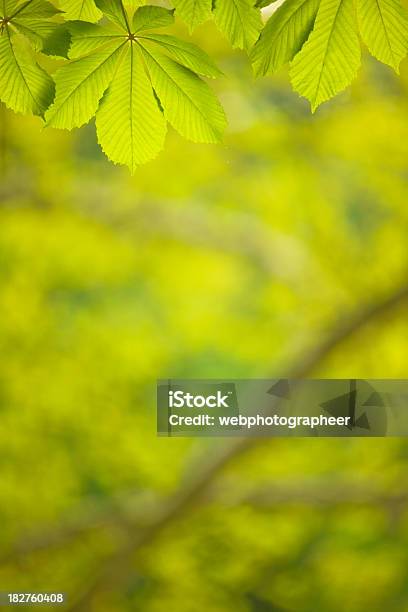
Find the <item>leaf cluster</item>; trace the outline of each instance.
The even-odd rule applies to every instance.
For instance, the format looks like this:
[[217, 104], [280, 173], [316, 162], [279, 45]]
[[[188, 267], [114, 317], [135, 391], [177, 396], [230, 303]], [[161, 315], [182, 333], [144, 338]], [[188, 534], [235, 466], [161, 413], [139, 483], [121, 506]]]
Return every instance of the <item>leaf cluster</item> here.
[[[15, 112], [42, 116], [48, 126], [69, 130], [83, 125], [95, 117], [98, 139], [102, 149], [113, 162], [127, 165], [133, 173], [137, 166], [154, 158], [163, 147], [168, 122], [185, 137], [195, 142], [214, 143], [221, 141], [226, 124], [225, 114], [215, 95], [204, 79], [223, 76], [212, 59], [199, 47], [168, 32], [177, 16], [186, 23], [191, 31], [208, 19], [212, 19], [234, 48], [241, 48], [249, 55], [256, 77], [272, 74], [289, 62], [293, 89], [309, 100], [313, 111], [322, 103], [347, 87], [356, 75], [361, 63], [361, 48], [363, 42], [374, 57], [398, 71], [408, 51], [408, 15], [399, 0], [286, 0], [278, 5], [259, 0], [172, 0], [173, 6], [142, 5], [138, 0], [61, 0], [57, 3], [40, 0], [0, 0], [0, 99]], [[63, 58], [63, 63], [52, 76], [46, 68], [45, 56]], [[272, 14], [264, 25], [262, 10]]]

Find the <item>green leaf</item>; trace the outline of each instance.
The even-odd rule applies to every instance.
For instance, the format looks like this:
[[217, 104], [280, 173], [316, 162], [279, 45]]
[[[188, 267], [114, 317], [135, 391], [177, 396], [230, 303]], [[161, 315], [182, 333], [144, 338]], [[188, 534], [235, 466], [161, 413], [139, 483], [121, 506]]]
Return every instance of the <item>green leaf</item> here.
[[257, 0], [255, 4], [258, 8], [264, 8], [277, 1], [278, 0]]
[[132, 22], [135, 11], [140, 7], [147, 4], [147, 0], [123, 0], [123, 5], [126, 11], [128, 18], [128, 23], [131, 24]]
[[61, 7], [65, 12], [64, 19], [71, 20], [82, 20], [88, 22], [96, 22], [100, 20], [102, 16], [101, 11], [96, 6], [94, 0], [60, 0]]
[[98, 107], [101, 98], [112, 80], [117, 60], [123, 49], [124, 42], [111, 43], [101, 50], [80, 59], [74, 60], [61, 68], [55, 73], [56, 95], [54, 103], [46, 113], [47, 125], [52, 127], [70, 129], [81, 126], [89, 121], [94, 115]]
[[36, 51], [40, 51], [43, 49], [45, 42], [59, 26], [57, 23], [49, 21], [45, 21], [34, 19], [19, 20], [17, 16], [12, 22], [15, 27], [18, 31], [29, 39]]
[[308, 40], [293, 60], [290, 74], [294, 90], [309, 100], [313, 111], [322, 103], [347, 87], [355, 76], [360, 65], [361, 51], [353, 0], [322, 0], [320, 5], [313, 30]]
[[97, 7], [114, 23], [124, 30], [130, 32], [129, 20], [124, 6], [122, 0], [95, 0]]
[[44, 40], [42, 49], [42, 53], [51, 56], [68, 58], [68, 53], [71, 41], [70, 34], [66, 24], [62, 23], [57, 25]]
[[126, 38], [123, 30], [118, 30], [114, 25], [108, 24], [103, 26], [96, 24], [79, 21], [73, 21], [68, 24], [69, 31], [71, 35], [71, 43], [69, 51], [69, 56], [71, 59], [80, 57], [110, 42], [119, 41], [125, 42]]
[[142, 37], [144, 42], [149, 41], [163, 48], [169, 52], [176, 61], [193, 71], [207, 77], [216, 78], [224, 75], [217, 67], [211, 58], [201, 49], [195, 45], [182, 40], [170, 35], [151, 34], [147, 34]]
[[357, 0], [357, 11], [359, 24], [361, 35], [371, 54], [379, 60], [393, 67], [398, 73], [401, 60], [407, 55], [408, 47], [408, 24], [407, 13], [405, 9], [398, 0]]
[[212, 0], [174, 0], [172, 2], [176, 9], [176, 13], [189, 27], [190, 33], [199, 25], [211, 18], [212, 14]]
[[24, 19], [39, 19], [52, 17], [61, 12], [61, 11], [48, 1], [44, 0], [26, 0], [28, 1], [17, 3], [8, 3], [9, 5], [14, 4], [16, 8], [11, 12], [11, 17], [18, 16], [19, 20]]
[[132, 173], [136, 170], [137, 165], [144, 163], [155, 157], [163, 147], [166, 133], [166, 121], [154, 95], [151, 84], [142, 63], [140, 54], [134, 43], [127, 47], [125, 56], [116, 72], [114, 80], [103, 100], [96, 116], [96, 121], [98, 140], [105, 154], [114, 162], [128, 165]]
[[52, 101], [54, 94], [54, 84], [49, 76], [31, 57], [24, 47], [23, 42], [18, 35], [11, 37], [10, 31], [7, 26], [0, 36], [0, 99], [10, 108], [16, 112], [26, 114], [43, 115], [46, 109]]
[[240, 48], [248, 51], [258, 39], [259, 33], [262, 28], [262, 22], [260, 9], [254, 6], [253, 0], [216, 0], [214, 11], [214, 19], [218, 28], [228, 39], [234, 48]]
[[286, 0], [270, 17], [251, 53], [251, 58], [256, 76], [264, 75], [275, 72], [286, 63], [292, 60], [300, 50], [310, 34], [314, 24], [320, 0]]
[[136, 33], [141, 31], [164, 27], [174, 24], [174, 10], [170, 10], [157, 6], [141, 6], [135, 13], [133, 21], [133, 32]]
[[16, 10], [18, 6], [18, 0], [1, 0], [0, 3], [0, 15], [3, 17], [10, 17]]
[[[72, 39], [70, 55], [76, 57], [56, 72], [56, 98], [46, 114], [47, 125], [60, 128], [80, 127], [95, 114], [99, 142], [106, 155], [116, 163], [127, 164], [133, 173], [137, 165], [152, 159], [163, 147], [168, 120], [185, 136], [195, 141], [218, 142], [225, 125], [225, 116], [217, 98], [196, 73], [205, 74], [214, 77], [220, 73], [209, 57], [200, 48], [168, 35], [161, 35], [144, 31], [154, 27], [166, 26], [173, 19], [172, 12], [156, 6], [137, 11], [132, 24], [140, 28], [141, 35], [125, 29], [124, 24], [130, 23], [130, 15], [121, 3], [104, 0], [97, 0], [99, 8], [104, 6], [113, 23], [104, 26], [77, 21], [70, 22], [69, 27]], [[172, 58], [160, 53], [159, 49], [168, 53]], [[114, 8], [122, 10], [115, 15]]]
[[[61, 29], [65, 26], [51, 19], [62, 12], [49, 2], [41, 0], [28, 0], [24, 2], [12, 2], [11, 0], [0, 3], [2, 13], [7, 13], [11, 26], [30, 41], [35, 51], [41, 51], [46, 53], [54, 46], [54, 51], [58, 48], [58, 52], [51, 54], [56, 55], [65, 56], [68, 48], [68, 32]], [[63, 50], [64, 45], [65, 53]]]
[[161, 53], [149, 50], [143, 45], [144, 56], [153, 86], [160, 100], [166, 118], [180, 134], [193, 141], [211, 143], [220, 142], [226, 123], [224, 111], [210, 88], [194, 73]]

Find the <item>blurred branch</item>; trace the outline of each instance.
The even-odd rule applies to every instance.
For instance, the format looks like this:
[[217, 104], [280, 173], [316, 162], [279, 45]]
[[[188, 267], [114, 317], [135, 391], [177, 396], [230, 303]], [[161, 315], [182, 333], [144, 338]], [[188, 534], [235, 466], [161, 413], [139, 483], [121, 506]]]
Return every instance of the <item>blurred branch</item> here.
[[[341, 482], [327, 478], [321, 478], [316, 480], [289, 482], [272, 481], [258, 486], [242, 490], [242, 486], [223, 480], [218, 484], [209, 487], [205, 495], [205, 502], [209, 503], [216, 502], [223, 506], [230, 507], [245, 504], [264, 509], [285, 505], [300, 504], [324, 507], [340, 505], [370, 505], [381, 506], [390, 511], [408, 504], [408, 490], [400, 491], [389, 491], [372, 483], [362, 481], [354, 482]], [[0, 558], [0, 564], [5, 564], [25, 555], [47, 549], [58, 547], [87, 533], [112, 526], [119, 527], [126, 533], [131, 530], [145, 528], [150, 522], [151, 513], [167, 501], [161, 497], [128, 491], [104, 503], [90, 500], [76, 507], [66, 519], [62, 519], [54, 528], [49, 526], [32, 534], [28, 533]]]
[[321, 344], [317, 344], [314, 349], [309, 350], [292, 370], [288, 378], [306, 378], [311, 375], [332, 353], [336, 349], [351, 338], [367, 325], [377, 320], [381, 319], [408, 300], [408, 282], [407, 282], [383, 299], [373, 304], [357, 310], [354, 314], [344, 317], [340, 323], [327, 333]]
[[[183, 487], [167, 500], [154, 500], [132, 495], [127, 495], [112, 501], [104, 507], [88, 506], [72, 513], [73, 518], [54, 530], [48, 530], [33, 537], [26, 537], [3, 559], [3, 563], [9, 561], [15, 556], [24, 555], [34, 551], [58, 545], [89, 530], [112, 524], [121, 527], [128, 533], [127, 542], [108, 559], [70, 609], [74, 610], [89, 609], [89, 602], [95, 593], [117, 583], [126, 578], [125, 565], [130, 563], [135, 552], [152, 541], [171, 523], [178, 520], [205, 495], [210, 500], [219, 497], [214, 482], [223, 469], [257, 445], [268, 442], [264, 439], [252, 438], [237, 438], [222, 444], [211, 453], [207, 450], [203, 459], [197, 461], [198, 468], [190, 471], [194, 475]], [[234, 500], [236, 504], [243, 502], [265, 507], [288, 503], [310, 503], [322, 505], [341, 503], [383, 504], [389, 506], [401, 505], [407, 501], [407, 493], [387, 494], [368, 486], [342, 486], [337, 483], [318, 482], [305, 488], [304, 484], [292, 486], [274, 484], [270, 487], [244, 493]], [[408, 297], [408, 283], [391, 295], [372, 306], [365, 308], [346, 318], [330, 332], [319, 346], [299, 360], [292, 369], [288, 377], [301, 379], [310, 375], [335, 349], [352, 337], [366, 325], [385, 316], [403, 303]], [[279, 398], [273, 398], [271, 411], [279, 404]], [[223, 486], [221, 497], [225, 499], [225, 490]]]
[[338, 481], [327, 478], [321, 478], [317, 480], [292, 482], [273, 482], [242, 492], [229, 492], [223, 486], [222, 497], [226, 499], [226, 505], [233, 505], [245, 503], [257, 508], [266, 509], [284, 505], [307, 505], [325, 507], [347, 505], [364, 506], [368, 505], [379, 506], [391, 511], [395, 508], [408, 505], [408, 490], [399, 491], [387, 490], [372, 483], [361, 481], [350, 482]]
[[[283, 506], [297, 505], [314, 506], [325, 508], [341, 506], [372, 506], [381, 507], [393, 517], [408, 505], [408, 490], [400, 491], [389, 491], [368, 482], [340, 482], [325, 478], [310, 481], [282, 482], [273, 481], [254, 488], [249, 488], [243, 491], [238, 487], [222, 480], [219, 485], [209, 488], [205, 496], [205, 502], [210, 503], [214, 501], [225, 507], [234, 507], [242, 503], [258, 509], [271, 509]], [[88, 503], [76, 508], [69, 517], [54, 528], [49, 527], [32, 535], [28, 534], [0, 559], [0, 563], [5, 564], [29, 554], [58, 547], [90, 532], [111, 527], [120, 528], [125, 535], [135, 529], [142, 529], [146, 527], [146, 519], [154, 509], [166, 501], [161, 498], [146, 498], [142, 495], [128, 492], [105, 504]]]
[[[223, 482], [219, 487], [215, 481], [224, 468], [251, 450], [254, 446], [267, 443], [267, 438], [236, 438], [214, 445], [212, 452], [206, 451], [191, 468], [191, 476], [175, 494], [166, 499], [160, 499], [147, 495], [129, 493], [119, 496], [102, 506], [89, 503], [70, 513], [72, 517], [54, 529], [47, 529], [33, 536], [24, 536], [2, 560], [2, 564], [32, 552], [58, 546], [90, 530], [112, 526], [121, 528], [126, 535], [126, 543], [110, 557], [70, 609], [76, 611], [89, 608], [89, 602], [95, 593], [119, 582], [126, 578], [125, 566], [130, 564], [135, 553], [144, 546], [151, 543], [166, 527], [183, 517], [186, 512], [204, 497], [206, 501], [218, 500], [225, 504], [247, 503], [266, 508], [284, 504], [301, 503], [325, 506], [337, 504], [372, 504], [383, 505], [389, 509], [398, 508], [408, 502], [408, 491], [397, 493], [380, 491], [372, 485], [361, 483], [348, 484], [322, 481], [307, 483], [282, 484], [276, 483], [258, 489], [236, 493]], [[310, 376], [334, 350], [353, 337], [366, 325], [382, 318], [403, 304], [408, 298], [408, 284], [405, 284], [392, 294], [372, 305], [362, 309], [344, 319], [328, 333], [322, 343], [306, 354], [294, 365], [289, 374], [289, 378], [300, 379]], [[271, 398], [271, 410], [275, 409], [280, 402], [279, 398]]]
[[[79, 595], [69, 609], [76, 612], [89, 609], [91, 600], [98, 592], [108, 590], [126, 579], [131, 572], [130, 566], [135, 553], [152, 542], [169, 526], [178, 520], [204, 496], [219, 475], [226, 467], [250, 451], [254, 446], [267, 443], [267, 438], [237, 438], [219, 445], [214, 445], [214, 449], [210, 452], [206, 449], [203, 457], [199, 458], [196, 465], [191, 468], [192, 477], [173, 495], [151, 513], [151, 522], [143, 529], [134, 531], [129, 534], [126, 544], [121, 547], [108, 558]], [[408, 297], [408, 282], [391, 294], [374, 304], [361, 309], [345, 318], [328, 333], [322, 343], [302, 357], [294, 366], [288, 374], [288, 378], [299, 379], [311, 376], [314, 372], [334, 350], [350, 339], [366, 325], [384, 317], [406, 301]], [[275, 410], [280, 401], [278, 397], [271, 400], [271, 411]]]

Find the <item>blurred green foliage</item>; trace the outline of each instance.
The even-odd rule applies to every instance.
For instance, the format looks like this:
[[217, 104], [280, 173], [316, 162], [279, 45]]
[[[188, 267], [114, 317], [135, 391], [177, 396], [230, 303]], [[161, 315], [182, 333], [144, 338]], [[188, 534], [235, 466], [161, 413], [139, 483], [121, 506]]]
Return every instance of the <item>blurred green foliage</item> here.
[[[93, 528], [55, 548], [18, 556], [15, 546], [29, 535], [78, 518], [84, 503], [99, 506], [129, 490], [141, 495], [138, 511], [147, 518], [151, 495], [165, 496], [180, 486], [194, 459], [211, 451], [212, 441], [156, 438], [155, 429], [155, 381], [167, 377], [279, 377], [299, 354], [316, 344], [327, 327], [361, 304], [371, 303], [407, 280], [408, 180], [408, 73], [406, 67], [398, 81], [387, 68], [367, 59], [366, 70], [352, 90], [311, 116], [306, 104], [290, 92], [285, 75], [254, 82], [245, 56], [231, 50], [211, 25], [198, 29], [194, 39], [217, 59], [228, 77], [217, 85], [231, 122], [224, 146], [192, 145], [171, 132], [165, 152], [130, 178], [127, 170], [111, 166], [96, 147], [92, 126], [72, 134], [42, 129], [40, 120], [16, 116], [1, 107], [0, 262], [0, 459], [1, 590], [65, 591], [73, 600], [104, 560], [127, 537], [117, 524]], [[275, 612], [280, 611], [375, 612], [408, 610], [408, 517], [405, 504], [385, 504], [383, 497], [406, 489], [408, 450], [405, 440], [381, 439], [265, 440], [229, 468], [220, 483], [221, 497], [205, 501], [169, 526], [129, 564], [132, 570], [125, 582], [99, 593], [88, 609], [101, 611], [138, 610], [145, 612]], [[405, 308], [369, 326], [348, 342], [315, 372], [321, 377], [406, 377], [408, 326]], [[347, 494], [328, 506], [301, 500], [309, 483], [371, 484], [381, 491], [380, 501], [347, 504]], [[273, 488], [275, 484], [296, 485], [300, 498], [266, 507], [240, 500], [240, 494], [256, 486]]]

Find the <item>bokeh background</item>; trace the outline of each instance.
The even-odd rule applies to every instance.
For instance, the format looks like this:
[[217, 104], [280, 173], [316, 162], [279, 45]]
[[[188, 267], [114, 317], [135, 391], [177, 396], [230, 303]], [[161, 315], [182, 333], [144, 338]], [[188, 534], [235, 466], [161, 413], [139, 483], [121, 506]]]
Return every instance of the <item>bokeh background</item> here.
[[[0, 267], [0, 590], [67, 592], [70, 608], [94, 611], [193, 612], [375, 612], [408, 610], [408, 445], [404, 439], [265, 439], [218, 471], [210, 489], [152, 533], [148, 527], [185, 485], [227, 441], [156, 438], [155, 390], [156, 378], [226, 378], [278, 377], [323, 339], [328, 329], [363, 305], [372, 304], [408, 281], [408, 70], [406, 62], [400, 78], [368, 56], [354, 86], [311, 116], [307, 103], [291, 92], [285, 69], [275, 77], [254, 81], [246, 56], [231, 49], [211, 24], [199, 27], [193, 39], [215, 58], [227, 77], [214, 84], [230, 119], [223, 146], [192, 145], [170, 130], [165, 151], [131, 177], [127, 169], [111, 165], [97, 147], [93, 124], [71, 133], [43, 129], [41, 120], [16, 116], [1, 106]], [[406, 303], [365, 326], [321, 363], [313, 374], [322, 377], [403, 378], [407, 376], [408, 328]]]

